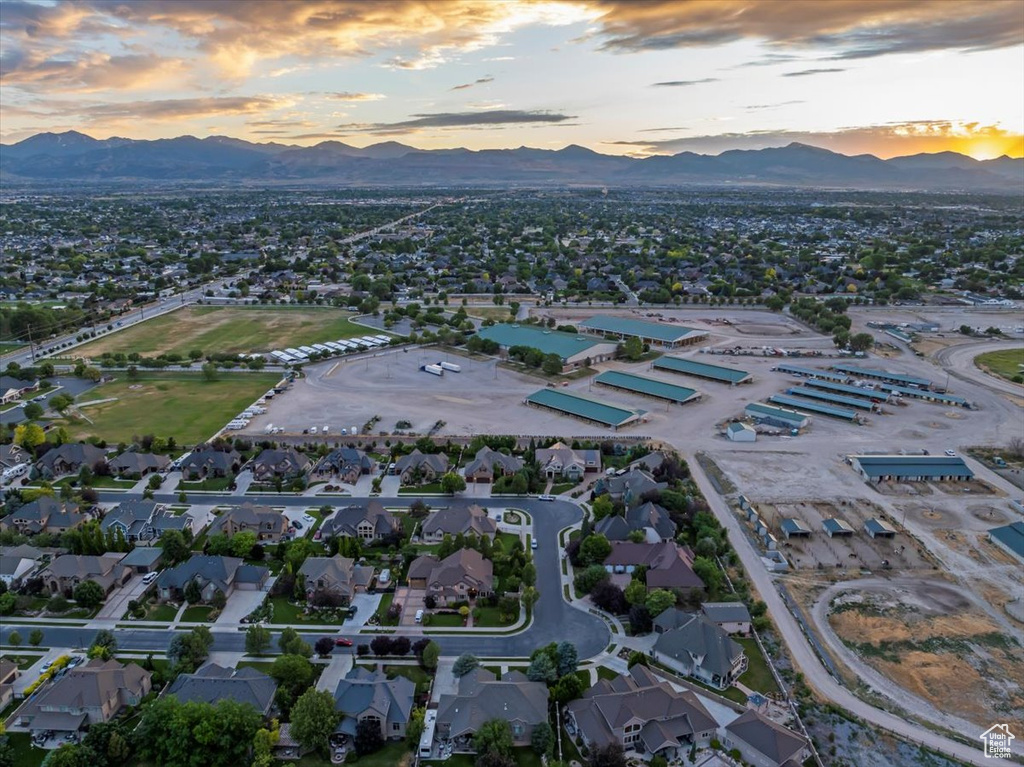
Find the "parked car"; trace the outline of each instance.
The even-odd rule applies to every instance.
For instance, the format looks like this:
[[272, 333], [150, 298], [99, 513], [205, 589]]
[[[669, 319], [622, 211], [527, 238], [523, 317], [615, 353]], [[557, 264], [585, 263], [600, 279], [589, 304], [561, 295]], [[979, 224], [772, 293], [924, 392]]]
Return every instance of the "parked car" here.
[[390, 578], [390, 571], [387, 567], [380, 572], [378, 579], [378, 584], [385, 584], [389, 582]]
[[534, 550], [538, 548], [538, 543], [536, 538], [535, 537], [531, 539], [531, 549], [535, 549]]
[[151, 583], [158, 577], [159, 573], [154, 571], [147, 573], [143, 576], [142, 581], [145, 585]]
[[295, 529], [299, 530], [303, 529], [303, 525], [301, 521], [297, 520], [296, 520], [292, 522], [291, 527], [295, 528]]
[[335, 646], [342, 647], [349, 647], [353, 646], [353, 642], [349, 639], [340, 636], [335, 639]]
[[543, 501], [554, 501], [556, 496], [548, 494], [542, 494], [538, 496], [538, 500]]
[[945, 455], [950, 457], [954, 457], [956, 456], [956, 452], [952, 450], [948, 449], [946, 450], [945, 451]]
[[308, 514], [304, 514], [302, 518], [306, 524], [311, 525], [315, 523], [315, 518]]

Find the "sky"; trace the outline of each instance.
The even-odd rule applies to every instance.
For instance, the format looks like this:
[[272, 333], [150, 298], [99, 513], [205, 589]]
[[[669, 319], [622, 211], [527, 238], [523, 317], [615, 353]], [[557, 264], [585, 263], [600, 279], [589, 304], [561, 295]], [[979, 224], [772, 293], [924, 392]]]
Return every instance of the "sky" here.
[[1024, 156], [1024, 0], [270, 0], [0, 0], [0, 139], [7, 144], [44, 131], [77, 130], [97, 138], [116, 136], [138, 139], [225, 135], [253, 141], [308, 145], [331, 139], [358, 146], [393, 140], [421, 148], [501, 149], [528, 146], [552, 150], [576, 143], [602, 153], [641, 156], [689, 151], [708, 154], [801, 142], [848, 154], [870, 153], [882, 157], [952, 150], [983, 159], [1001, 155]]

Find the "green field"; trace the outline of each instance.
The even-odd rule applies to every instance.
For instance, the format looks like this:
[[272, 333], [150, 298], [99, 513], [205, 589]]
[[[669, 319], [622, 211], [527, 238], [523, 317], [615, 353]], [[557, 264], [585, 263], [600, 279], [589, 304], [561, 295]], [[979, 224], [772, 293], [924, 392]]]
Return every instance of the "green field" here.
[[778, 689], [767, 663], [758, 646], [756, 640], [752, 638], [740, 638], [736, 640], [743, 648], [748, 659], [748, 669], [739, 677], [739, 681], [751, 689], [763, 693], [776, 692]]
[[95, 358], [106, 352], [137, 352], [146, 356], [156, 356], [163, 353], [176, 353], [185, 355], [197, 348], [207, 354], [215, 352], [234, 353], [267, 352], [272, 350], [379, 333], [350, 321], [351, 313], [328, 307], [217, 307], [189, 306], [108, 335], [80, 347], [76, 352]]
[[1020, 367], [1024, 364], [1024, 347], [1010, 349], [986, 353], [975, 358], [975, 364], [981, 369], [1008, 380], [1012, 381], [1014, 377], [1024, 375], [1024, 368]]
[[221, 373], [217, 381], [207, 381], [200, 375], [178, 374], [148, 374], [133, 382], [121, 379], [101, 385], [90, 391], [88, 399], [95, 400], [117, 397], [116, 401], [87, 407], [82, 411], [94, 424], [81, 420], [71, 420], [65, 423], [75, 440], [94, 435], [110, 443], [131, 442], [135, 435], [155, 434], [164, 438], [174, 436], [179, 445], [200, 443], [208, 439], [232, 418], [280, 380], [277, 374]]

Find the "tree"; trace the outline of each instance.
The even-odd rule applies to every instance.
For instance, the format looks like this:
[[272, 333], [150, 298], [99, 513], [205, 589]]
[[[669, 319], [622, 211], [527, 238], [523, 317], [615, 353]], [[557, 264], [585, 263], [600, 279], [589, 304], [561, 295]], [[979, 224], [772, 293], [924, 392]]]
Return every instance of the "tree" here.
[[563, 368], [563, 363], [561, 357], [557, 354], [551, 353], [544, 356], [542, 364], [542, 368], [543, 372], [549, 375], [556, 375], [561, 373]]
[[624, 591], [625, 598], [630, 605], [644, 604], [648, 597], [646, 586], [643, 581], [635, 578], [627, 585]]
[[175, 697], [163, 696], [145, 705], [140, 723], [134, 733], [141, 761], [171, 767], [188, 767], [201, 764], [205, 767], [235, 767], [249, 763], [249, 755], [255, 735], [261, 724], [261, 717], [252, 706], [223, 698], [215, 705], [203, 702], [180, 703]]
[[503, 719], [491, 719], [480, 725], [472, 739], [473, 747], [479, 757], [490, 752], [505, 757], [512, 757], [513, 751], [513, 743], [511, 727], [508, 721]]
[[[613, 513], [614, 509], [613, 503], [611, 499], [608, 495], [602, 494], [593, 500], [591, 505], [593, 517], [595, 522], [600, 520]], [[580, 536], [585, 538], [588, 536]]]
[[331, 692], [309, 688], [299, 697], [291, 711], [291, 734], [302, 746], [316, 751], [325, 757], [329, 751], [328, 738], [334, 731], [341, 714], [336, 710], [334, 697]]
[[270, 646], [271, 640], [271, 633], [268, 629], [261, 625], [253, 624], [247, 629], [245, 645], [247, 654], [254, 655], [260, 655]]
[[287, 654], [297, 655], [307, 658], [311, 657], [313, 653], [312, 647], [304, 641], [294, 628], [289, 627], [284, 629], [281, 633], [278, 644], [282, 653]]
[[208, 382], [212, 382], [218, 380], [218, 371], [216, 365], [211, 362], [207, 362], [201, 368], [204, 379]]
[[849, 345], [852, 351], [866, 351], [874, 345], [874, 339], [872, 335], [865, 332], [855, 334], [850, 337]]
[[527, 672], [527, 677], [530, 681], [550, 683], [554, 682], [558, 676], [556, 667], [547, 653], [539, 653], [532, 659]]
[[580, 548], [579, 557], [582, 563], [586, 565], [597, 564], [603, 563], [606, 558], [610, 555], [612, 549], [611, 545], [605, 536], [601, 534], [592, 534], [582, 541]]
[[694, 572], [703, 582], [709, 595], [716, 595], [722, 586], [722, 574], [715, 561], [705, 557], [696, 557], [693, 563], [692, 568]]
[[177, 564], [183, 562], [190, 557], [191, 551], [181, 532], [177, 530], [171, 530], [163, 532], [159, 540], [159, 546], [163, 549], [164, 555], [172, 564]]
[[31, 402], [24, 406], [23, 411], [25, 418], [29, 420], [38, 420], [43, 414], [44, 410], [42, 406], [35, 402]]
[[558, 643], [557, 650], [557, 670], [559, 678], [570, 674], [574, 674], [578, 666], [578, 652], [576, 647], [573, 643], [564, 640]]
[[92, 767], [96, 762], [97, 756], [92, 749], [88, 749], [76, 744], [65, 743], [47, 755], [43, 763], [48, 767]]
[[34, 647], [38, 647], [42, 642], [44, 638], [43, 630], [37, 629], [32, 630], [29, 636], [29, 641], [30, 645]]
[[675, 606], [676, 600], [675, 595], [670, 590], [658, 588], [654, 590], [649, 594], [645, 604], [651, 616], [658, 616], [667, 609]]
[[233, 556], [240, 558], [248, 558], [253, 547], [257, 541], [256, 533], [251, 531], [243, 531], [235, 534], [231, 539], [231, 545]]
[[440, 646], [435, 642], [431, 640], [422, 651], [421, 662], [424, 668], [430, 670], [436, 669], [440, 654]]
[[552, 689], [552, 697], [561, 704], [564, 704], [579, 697], [585, 689], [583, 681], [575, 674], [569, 674], [561, 678]]
[[314, 648], [317, 654], [322, 657], [326, 657], [330, 655], [334, 648], [334, 640], [330, 637], [320, 637], [315, 643]]
[[392, 654], [392, 638], [387, 635], [378, 635], [371, 641], [370, 646], [375, 656], [386, 656]]
[[357, 753], [361, 756], [373, 753], [381, 749], [384, 744], [384, 739], [381, 734], [379, 721], [374, 718], [368, 718], [357, 721], [356, 730], [354, 737], [354, 746]]
[[192, 673], [203, 664], [209, 654], [209, 650], [213, 643], [213, 638], [209, 629], [205, 626], [195, 627], [190, 633], [176, 633], [170, 643], [168, 650], [168, 657], [174, 664], [176, 669], [183, 673]]
[[74, 588], [73, 597], [78, 604], [87, 608], [93, 608], [101, 604], [105, 596], [105, 593], [102, 587], [94, 581], [88, 580], [80, 583]]
[[627, 761], [622, 746], [617, 743], [612, 743], [602, 747], [593, 748], [585, 762], [585, 767], [627, 767]]
[[425, 708], [421, 706], [413, 709], [406, 727], [406, 744], [411, 747], [416, 747], [419, 741], [425, 727]]
[[129, 365], [126, 371], [126, 376], [129, 381], [137, 381], [139, 378], [139, 371], [137, 365]]
[[197, 604], [202, 601], [202, 592], [197, 580], [193, 579], [186, 584], [183, 594], [186, 601], [191, 604]]
[[88, 651], [89, 658], [99, 658], [103, 660], [107, 660], [115, 654], [117, 650], [117, 643], [116, 639], [111, 631], [105, 629], [98, 631]]
[[603, 566], [599, 564], [594, 564], [577, 573], [574, 579], [574, 585], [577, 592], [585, 594], [589, 594], [600, 582], [607, 580], [610, 576]]
[[259, 728], [254, 737], [251, 767], [272, 767], [275, 763], [273, 752], [274, 748], [279, 741], [280, 735], [278, 721], [273, 719], [269, 728]]
[[536, 754], [543, 755], [550, 753], [554, 740], [554, 734], [549, 722], [541, 722], [535, 726], [531, 738], [531, 745]]
[[74, 403], [74, 397], [65, 393], [60, 393], [51, 398], [48, 402], [49, 406], [55, 411], [62, 414]]
[[300, 655], [285, 654], [276, 658], [268, 674], [278, 682], [278, 689], [275, 700], [283, 716], [287, 716], [296, 701], [313, 683], [313, 666], [308, 659]]
[[642, 340], [638, 337], [634, 336], [627, 339], [623, 344], [623, 352], [629, 361], [637, 361], [642, 357], [644, 349]]
[[653, 626], [652, 616], [649, 610], [644, 604], [635, 604], [630, 608], [629, 615], [630, 626], [634, 635], [645, 634], [650, 632]]
[[456, 492], [460, 492], [466, 489], [466, 482], [464, 478], [453, 472], [449, 472], [442, 476], [440, 483], [442, 491], [453, 496]]
[[466, 653], [457, 658], [453, 665], [452, 672], [455, 677], [460, 678], [476, 668], [480, 665], [478, 658], [472, 654]]
[[622, 589], [608, 580], [603, 580], [592, 591], [590, 595], [591, 599], [595, 606], [611, 614], [616, 615], [624, 613], [628, 608]]
[[19, 445], [30, 450], [43, 443], [46, 439], [44, 431], [37, 423], [22, 423], [16, 427], [14, 433], [14, 444]]
[[12, 630], [8, 636], [8, 644], [11, 646], [16, 648], [20, 646], [22, 642], [22, 638], [20, 634], [17, 630]]

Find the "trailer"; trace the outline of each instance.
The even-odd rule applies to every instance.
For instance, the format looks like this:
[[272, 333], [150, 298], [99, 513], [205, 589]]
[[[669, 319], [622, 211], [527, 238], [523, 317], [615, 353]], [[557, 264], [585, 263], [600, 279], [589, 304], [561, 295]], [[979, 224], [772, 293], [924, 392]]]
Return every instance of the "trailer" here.
[[341, 352], [345, 350], [345, 347], [335, 342], [325, 342], [325, 346], [326, 346], [330, 349], [335, 352]]
[[386, 335], [377, 335], [373, 337], [385, 344], [386, 345], [391, 343], [391, 337]]
[[295, 357], [300, 357], [304, 356], [300, 350], [293, 348], [288, 348], [284, 350], [289, 356]]
[[323, 353], [330, 353], [332, 350], [327, 345], [318, 343], [313, 345], [314, 349]]
[[264, 432], [266, 434], [273, 434], [274, 432], [274, 427], [272, 423], [270, 423], [265, 427]]
[[313, 354], [318, 351], [312, 347], [308, 346], [300, 346], [299, 348], [302, 353], [308, 356]]
[[440, 362], [439, 365], [443, 370], [457, 373], [461, 372], [461, 366], [457, 364], [444, 361], [446, 362]]
[[428, 364], [421, 366], [420, 370], [437, 376], [443, 376], [444, 372], [444, 369], [438, 365], [432, 364]]
[[287, 363], [293, 361], [293, 357], [287, 353], [279, 350], [271, 351], [271, 356], [282, 362]]
[[362, 344], [366, 345], [371, 348], [379, 347], [381, 344], [376, 338], [372, 337], [363, 337], [358, 339]]

